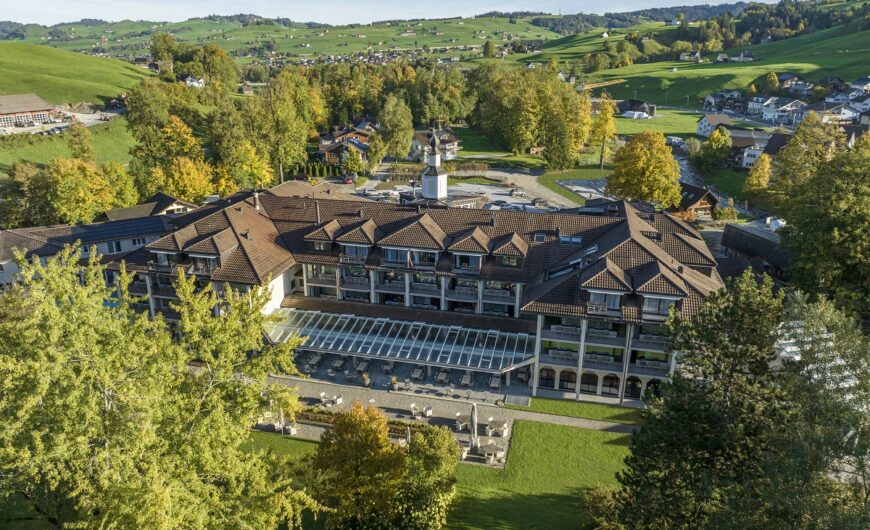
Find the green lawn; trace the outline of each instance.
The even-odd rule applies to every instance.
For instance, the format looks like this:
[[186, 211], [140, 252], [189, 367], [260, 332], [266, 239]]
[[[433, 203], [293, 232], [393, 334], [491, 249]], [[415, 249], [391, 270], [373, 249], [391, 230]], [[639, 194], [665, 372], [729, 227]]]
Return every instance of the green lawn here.
[[615, 406], [606, 404], [534, 397], [529, 407], [506, 404], [504, 407], [519, 410], [526, 410], [556, 415], [590, 419], [620, 423], [633, 424], [639, 424], [643, 421], [639, 411], [635, 409]]
[[82, 102], [103, 103], [132, 87], [150, 73], [146, 70], [115, 59], [94, 57], [49, 47], [17, 42], [0, 42], [0, 94], [35, 93], [50, 102], [60, 104], [69, 103], [74, 104]]
[[316, 451], [317, 443], [310, 441], [291, 438], [271, 433], [255, 430], [251, 432], [250, 440], [246, 447], [247, 448], [259, 450], [271, 450], [277, 453], [297, 457], [312, 453]]
[[703, 178], [706, 184], [714, 186], [721, 192], [726, 195], [735, 198], [735, 200], [746, 199], [743, 195], [741, 190], [747, 176], [747, 172], [731, 169], [717, 169], [703, 176]]
[[[43, 164], [50, 162], [53, 158], [71, 156], [67, 143], [67, 138], [64, 134], [47, 136], [21, 136], [14, 138], [14, 142], [8, 143], [11, 139], [4, 141], [0, 141], [0, 174], [6, 173], [14, 162], [21, 161]], [[129, 151], [135, 142], [126, 127], [126, 120], [121, 117], [110, 122], [93, 126], [89, 128], [93, 135], [93, 144], [96, 154], [98, 163], [113, 160], [127, 164], [131, 158]]]
[[656, 130], [667, 136], [691, 137], [695, 135], [698, 121], [701, 115], [691, 111], [667, 109], [659, 109], [654, 118], [638, 120], [620, 117], [616, 118], [617, 133], [621, 135], [633, 135], [648, 130]]
[[457, 162], [484, 162], [493, 167], [518, 167], [534, 169], [541, 169], [547, 165], [543, 157], [526, 154], [515, 155], [510, 152], [502, 150], [481, 133], [469, 128], [455, 128], [454, 131], [462, 141]]
[[448, 521], [448, 528], [484, 529], [581, 528], [586, 521], [581, 498], [582, 492], [600, 485], [616, 486], [615, 475], [623, 466], [623, 460], [628, 454], [629, 436], [585, 429], [517, 420], [514, 428], [507, 466], [503, 469], [495, 469], [462, 463], [457, 470], [458, 496], [454, 501]]
[[572, 170], [560, 171], [551, 171], [537, 177], [537, 181], [542, 185], [554, 192], [582, 206], [586, 199], [568, 189], [556, 182], [562, 180], [581, 180], [605, 178], [611, 173], [612, 169], [606, 167], [602, 170], [596, 165], [592, 166], [586, 166]]

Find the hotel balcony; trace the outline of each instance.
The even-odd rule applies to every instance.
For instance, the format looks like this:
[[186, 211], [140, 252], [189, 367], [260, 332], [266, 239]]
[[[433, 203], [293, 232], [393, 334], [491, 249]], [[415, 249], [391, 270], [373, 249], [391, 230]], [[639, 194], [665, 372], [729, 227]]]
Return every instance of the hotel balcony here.
[[380, 280], [376, 282], [375, 286], [375, 290], [382, 291], [398, 293], [405, 293], [405, 279], [395, 279], [393, 280]]
[[578, 326], [576, 326], [554, 324], [542, 330], [542, 339], [560, 340], [563, 341], [580, 342], [582, 334], [582, 329]]
[[487, 301], [492, 301], [508, 303], [512, 304], [515, 303], [516, 297], [515, 293], [507, 290], [499, 289], [483, 289], [483, 299]]
[[147, 294], [147, 285], [145, 281], [138, 280], [131, 282], [128, 286], [128, 290], [129, 294], [136, 296], [142, 296]]
[[170, 285], [160, 284], [153, 284], [151, 293], [153, 297], [170, 298], [177, 298], [177, 296], [174, 287]]
[[436, 283], [411, 282], [410, 287], [412, 293], [418, 293], [434, 295], [440, 295], [440, 288], [438, 284]]
[[339, 255], [339, 262], [343, 264], [364, 265], [368, 256], [345, 254], [343, 253]]
[[542, 353], [540, 357], [541, 362], [543, 363], [555, 365], [576, 367], [579, 361], [578, 352], [570, 350], [565, 350], [549, 349], [546, 353]]
[[584, 368], [613, 372], [621, 372], [622, 368], [622, 361], [610, 355], [595, 353], [587, 353], [584, 357]]
[[664, 352], [668, 351], [669, 341], [668, 337], [661, 335], [640, 333], [632, 339], [632, 348], [660, 352]]
[[668, 377], [669, 367], [668, 362], [664, 361], [641, 359], [639, 359], [635, 362], [629, 364], [629, 368], [628, 370], [630, 374], [660, 377]]
[[336, 274], [315, 274], [317, 275], [312, 275], [307, 278], [306, 281], [309, 285], [317, 285], [333, 287], [336, 285]]
[[607, 304], [599, 304], [587, 303], [587, 313], [596, 315], [613, 316], [621, 316], [621, 309], [608, 309]]
[[610, 330], [594, 328], [588, 328], [586, 338], [587, 343], [606, 346], [617, 347], [625, 347], [625, 336], [614, 330]]
[[370, 288], [370, 280], [368, 276], [343, 276], [341, 279], [341, 288], [344, 289], [361, 290], [368, 291]]
[[449, 299], [467, 301], [477, 301], [478, 293], [478, 289], [475, 287], [460, 286], [445, 290], [445, 297]]

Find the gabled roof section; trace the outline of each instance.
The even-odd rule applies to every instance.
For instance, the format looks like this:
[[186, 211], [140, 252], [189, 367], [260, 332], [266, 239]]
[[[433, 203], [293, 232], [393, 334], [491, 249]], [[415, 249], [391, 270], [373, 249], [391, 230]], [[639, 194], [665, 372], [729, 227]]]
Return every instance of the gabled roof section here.
[[588, 267], [582, 271], [579, 281], [582, 288], [589, 289], [599, 289], [628, 292], [632, 292], [631, 280], [626, 273], [611, 260], [605, 257], [594, 262]]
[[384, 246], [395, 246], [419, 249], [444, 250], [447, 238], [447, 235], [428, 213], [424, 213], [402, 228], [394, 232], [379, 240], [378, 244]]
[[160, 192], [159, 192], [144, 201], [143, 203], [133, 206], [122, 208], [118, 208], [106, 211], [105, 216], [110, 220], [130, 219], [157, 215], [161, 214], [175, 204], [180, 204], [190, 210], [197, 208], [197, 205]]
[[484, 233], [480, 227], [476, 227], [455, 239], [453, 243], [449, 246], [449, 250], [453, 251], [468, 252], [487, 254], [489, 250], [490, 237]]
[[513, 232], [498, 240], [493, 241], [491, 253], [497, 256], [509, 256], [524, 257], [528, 254], [529, 247], [528, 243], [519, 236], [516, 232]]
[[332, 241], [335, 239], [335, 235], [341, 227], [340, 223], [337, 220], [333, 219], [322, 224], [314, 230], [305, 236], [305, 240], [316, 241]]
[[339, 236], [335, 240], [341, 243], [350, 243], [372, 245], [384, 235], [374, 221], [367, 219], [365, 221], [344, 227]]
[[636, 276], [635, 281], [635, 291], [642, 294], [661, 295], [667, 295], [683, 297], [688, 295], [687, 291], [683, 288], [684, 281], [672, 271], [662, 265], [656, 261], [652, 261], [642, 268]]

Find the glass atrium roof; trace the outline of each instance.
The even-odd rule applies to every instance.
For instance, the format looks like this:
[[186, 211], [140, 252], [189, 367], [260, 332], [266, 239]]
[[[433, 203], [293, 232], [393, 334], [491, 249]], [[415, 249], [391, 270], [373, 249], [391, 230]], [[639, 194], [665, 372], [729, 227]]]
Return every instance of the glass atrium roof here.
[[495, 373], [501, 372], [534, 356], [534, 335], [405, 321], [303, 310], [281, 309], [279, 313], [283, 319], [268, 332], [272, 342], [283, 342], [295, 334], [308, 338], [299, 350], [365, 357]]

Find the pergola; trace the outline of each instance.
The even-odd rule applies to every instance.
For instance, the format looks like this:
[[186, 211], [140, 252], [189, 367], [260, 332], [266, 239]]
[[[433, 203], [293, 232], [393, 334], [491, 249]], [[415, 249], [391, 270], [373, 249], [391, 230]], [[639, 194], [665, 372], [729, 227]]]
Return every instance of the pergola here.
[[517, 333], [452, 326], [304, 310], [280, 309], [279, 313], [283, 319], [268, 332], [272, 342], [283, 342], [295, 335], [308, 338], [298, 350], [369, 358], [491, 373], [502, 373], [533, 359], [535, 336], [525, 333]]

